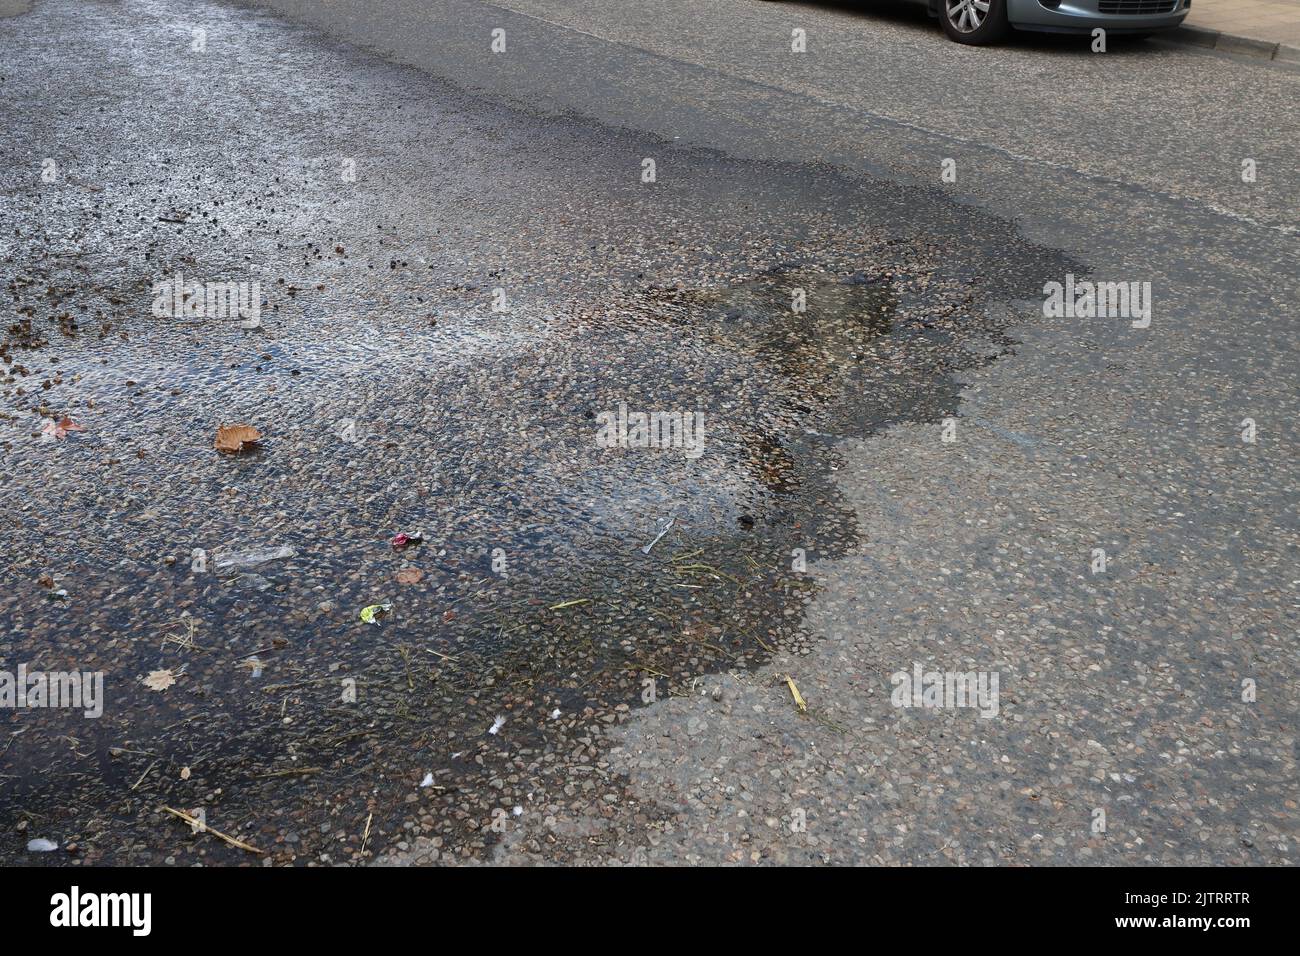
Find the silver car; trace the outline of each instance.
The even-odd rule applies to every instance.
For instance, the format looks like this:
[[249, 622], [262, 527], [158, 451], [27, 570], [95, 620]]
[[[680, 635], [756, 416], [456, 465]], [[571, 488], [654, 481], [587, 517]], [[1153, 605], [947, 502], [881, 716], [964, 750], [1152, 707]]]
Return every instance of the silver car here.
[[916, 0], [927, 5], [932, 15], [937, 16], [946, 34], [956, 42], [976, 45], [991, 43], [1003, 37], [1010, 27], [1029, 31], [1088, 34], [1100, 27], [1108, 33], [1142, 35], [1177, 27], [1187, 15], [1192, 0]]

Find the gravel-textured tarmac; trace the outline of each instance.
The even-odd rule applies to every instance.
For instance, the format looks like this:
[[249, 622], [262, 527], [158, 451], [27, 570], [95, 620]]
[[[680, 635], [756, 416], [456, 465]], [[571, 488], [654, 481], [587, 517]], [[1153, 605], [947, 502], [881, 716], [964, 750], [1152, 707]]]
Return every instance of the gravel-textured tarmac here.
[[[1295, 382], [1296, 73], [1195, 53], [1127, 43], [1103, 61], [1057, 39], [962, 51], [907, 13], [880, 20], [825, 5], [649, 3], [635, 18], [583, 2], [446, 3], [416, 16], [408, 4], [265, 3], [308, 21], [330, 15], [333, 38], [243, 7], [194, 2], [48, 0], [0, 25], [5, 366], [0, 440], [5, 516], [0, 659], [106, 671], [105, 717], [21, 711], [0, 743], [0, 858], [42, 862], [256, 862], [157, 810], [204, 807], [211, 825], [267, 850], [266, 863], [418, 862], [1291, 863], [1296, 833]], [[263, 283], [263, 329], [150, 319], [151, 282], [174, 274]], [[620, 403], [705, 411], [705, 455], [596, 448], [594, 417]], [[1042, 285], [1070, 274], [1153, 284], [1152, 323], [1042, 317]], [[891, 675], [913, 667], [999, 674], [998, 715], [891, 707]], [[190, 550], [288, 544], [296, 554], [240, 574], [192, 573]], [[253, 457], [222, 458], [210, 446], [219, 421], [254, 423], [268, 438]], [[359, 608], [387, 599], [395, 609], [377, 628], [358, 621]], [[85, 428], [54, 442], [39, 433], [65, 414]], [[427, 544], [395, 553], [386, 538], [416, 527]], [[812, 53], [791, 60], [790, 27], [807, 26]], [[139, 682], [160, 667], [180, 678], [164, 692]], [[24, 854], [33, 835], [61, 843], [60, 854]], [[641, 552], [669, 514], [677, 523], [648, 556]], [[1240, 183], [1242, 156], [1258, 159], [1259, 181]], [[507, 53], [488, 52], [493, 25], [506, 29]], [[943, 157], [956, 158], [958, 183], [938, 181]]]

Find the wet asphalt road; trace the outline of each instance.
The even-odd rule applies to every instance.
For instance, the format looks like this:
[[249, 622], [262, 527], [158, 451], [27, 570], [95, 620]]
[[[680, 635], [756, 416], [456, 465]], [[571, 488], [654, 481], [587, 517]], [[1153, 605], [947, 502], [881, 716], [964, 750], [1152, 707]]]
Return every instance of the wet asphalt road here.
[[[5, 270], [3, 660], [106, 672], [107, 706], [98, 721], [55, 711], [8, 712], [0, 756], [5, 859], [65, 862], [255, 862], [157, 810], [204, 808], [210, 823], [288, 864], [386, 861], [1291, 862], [1295, 835], [1295, 338], [1297, 73], [1153, 44], [1118, 44], [1103, 58], [1057, 37], [975, 52], [950, 45], [924, 17], [811, 5], [653, 3], [611, 12], [594, 3], [312, 4], [266, 3], [300, 22], [229, 4], [54, 1], [0, 24], [4, 105], [1, 258]], [[264, 328], [151, 318], [152, 283], [175, 275], [262, 283]], [[1000, 716], [891, 708], [889, 675], [913, 664], [1002, 674]], [[1153, 283], [1153, 321], [1042, 318], [1042, 285], [1067, 273]], [[598, 448], [595, 416], [618, 407], [704, 411], [705, 454]], [[242, 571], [193, 570], [192, 555], [273, 546], [295, 553]], [[228, 459], [210, 447], [219, 422], [253, 423], [267, 437], [256, 454]], [[76, 848], [34, 858], [23, 849], [33, 835]], [[359, 621], [359, 608], [388, 600], [394, 609], [377, 627]], [[67, 414], [84, 430], [46, 440], [41, 428]], [[396, 553], [386, 539], [418, 527], [427, 543]], [[791, 27], [808, 30], [809, 53], [788, 53]], [[155, 692], [141, 679], [165, 668], [177, 683]], [[648, 556], [640, 552], [670, 515], [676, 524]], [[791, 706], [787, 674], [809, 702], [806, 717]], [[1106, 574], [1088, 572], [1095, 547], [1111, 555]], [[1256, 159], [1258, 181], [1241, 183], [1241, 158]], [[957, 183], [939, 181], [942, 159], [956, 160]]]

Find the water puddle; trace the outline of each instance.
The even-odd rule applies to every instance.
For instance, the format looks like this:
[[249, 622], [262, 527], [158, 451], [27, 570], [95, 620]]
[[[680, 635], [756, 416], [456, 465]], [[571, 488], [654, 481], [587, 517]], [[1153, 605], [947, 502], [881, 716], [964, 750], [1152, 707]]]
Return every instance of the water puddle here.
[[[33, 534], [43, 534], [41, 567], [63, 567], [58, 584], [79, 576], [64, 603], [19, 610], [8, 639], [12, 654], [53, 667], [50, 651], [106, 669], [114, 705], [95, 723], [13, 718], [19, 736], [6, 759], [7, 798], [34, 820], [48, 821], [79, 807], [106, 829], [138, 824], [143, 799], [187, 806], [210, 801], [230, 817], [274, 802], [312, 819], [357, 780], [353, 806], [374, 806], [371, 783], [400, 772], [465, 783], [499, 739], [484, 732], [499, 714], [511, 721], [511, 745], [548, 746], [553, 713], [609, 714], [640, 702], [649, 679], [662, 694], [681, 693], [701, 672], [759, 664], [775, 646], [797, 647], [800, 637], [780, 609], [807, 596], [808, 579], [788, 573], [791, 552], [832, 553], [854, 538], [850, 517], [835, 510], [824, 477], [834, 435], [857, 432], [922, 411], [951, 370], [923, 346], [934, 332], [900, 314], [924, 301], [889, 278], [780, 268], [727, 288], [654, 292], [593, 322], [559, 314], [501, 335], [405, 329], [400, 337], [374, 335], [363, 325], [320, 338], [311, 322], [251, 344], [234, 335], [222, 365], [196, 361], [193, 349], [165, 361], [133, 340], [105, 367], [74, 347], [61, 349], [60, 365], [89, 391], [124, 394], [127, 406], [87, 420], [115, 437], [76, 436], [52, 450], [77, 472], [78, 501], [52, 516], [27, 506]], [[620, 405], [649, 411], [685, 407], [703, 417], [703, 454], [691, 459], [680, 448], [598, 448], [598, 416]], [[268, 438], [255, 454], [223, 460], [207, 442], [215, 400], [223, 418], [256, 420]], [[220, 567], [222, 551], [282, 549], [246, 567]], [[299, 827], [293, 852], [328, 852], [332, 837], [310, 840]], [[174, 688], [152, 692], [140, 680], [161, 669], [177, 677]], [[417, 528], [425, 543], [395, 552], [387, 538]], [[383, 601], [393, 607], [377, 626], [361, 622], [360, 609]], [[89, 464], [81, 440], [113, 446]], [[279, 821], [261, 821], [266, 839], [285, 839]], [[82, 760], [65, 762], [69, 734]], [[462, 348], [466, 338], [492, 345], [477, 351]], [[645, 553], [670, 516], [671, 529]], [[143, 458], [127, 453], [148, 437]], [[477, 835], [459, 834], [468, 853]]]

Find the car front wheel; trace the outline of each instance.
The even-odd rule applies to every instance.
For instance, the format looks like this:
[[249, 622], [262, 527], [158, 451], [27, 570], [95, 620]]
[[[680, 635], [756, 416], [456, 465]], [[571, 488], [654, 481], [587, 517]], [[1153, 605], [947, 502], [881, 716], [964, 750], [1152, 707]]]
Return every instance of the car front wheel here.
[[1008, 31], [1006, 0], [940, 0], [940, 18], [943, 29], [950, 39], [962, 44], [982, 45], [994, 42], [1002, 38]]

